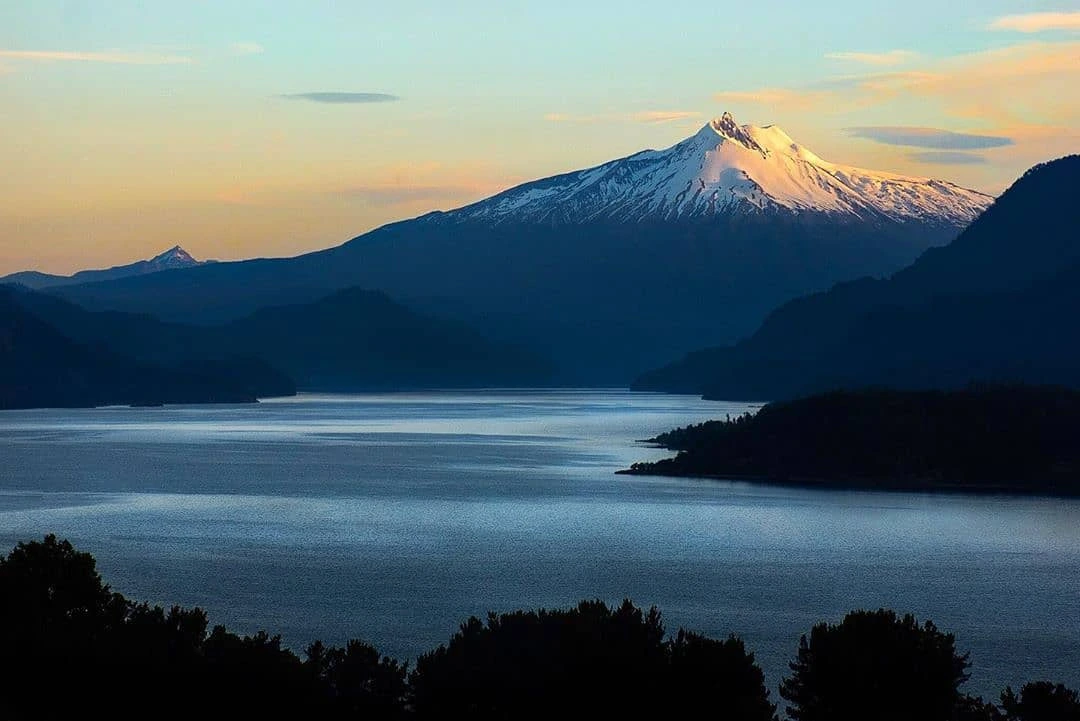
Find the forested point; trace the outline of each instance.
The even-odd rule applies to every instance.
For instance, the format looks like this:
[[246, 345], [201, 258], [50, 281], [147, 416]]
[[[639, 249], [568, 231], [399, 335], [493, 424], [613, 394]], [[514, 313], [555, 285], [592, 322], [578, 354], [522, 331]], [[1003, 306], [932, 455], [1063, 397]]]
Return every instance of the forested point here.
[[[703, 714], [732, 721], [776, 721], [779, 717], [759, 665], [738, 637], [716, 640], [682, 629], [668, 636], [658, 609], [642, 610], [628, 600], [616, 607], [587, 600], [570, 609], [515, 612], [468, 619], [446, 643], [420, 657], [413, 669], [357, 639], [340, 648], [315, 641], [300, 656], [265, 632], [243, 637], [217, 625], [209, 632], [207, 615], [199, 608], [163, 607], [130, 601], [103, 583], [92, 556], [50, 534], [41, 541], [19, 543], [0, 563], [0, 718], [13, 720], [107, 718], [507, 719], [512, 718], [675, 718]], [[954, 637], [925, 622], [884, 610], [851, 612], [839, 624], [819, 623], [801, 640], [779, 691], [787, 717], [797, 721], [911, 721], [1080, 721], [1080, 700], [1075, 690], [1047, 681], [1027, 683], [1016, 692], [1006, 687], [997, 704], [965, 695], [960, 689], [968, 677], [969, 657], [956, 651]]]
[[797, 400], [768, 404], [756, 413], [681, 428], [656, 436], [650, 441], [678, 453], [676, 457], [651, 463], [638, 463], [622, 473], [706, 477], [860, 489], [933, 490], [1080, 495], [1080, 392], [1065, 388], [1033, 386], [982, 386], [953, 391], [914, 391], [876, 390], [836, 391]]

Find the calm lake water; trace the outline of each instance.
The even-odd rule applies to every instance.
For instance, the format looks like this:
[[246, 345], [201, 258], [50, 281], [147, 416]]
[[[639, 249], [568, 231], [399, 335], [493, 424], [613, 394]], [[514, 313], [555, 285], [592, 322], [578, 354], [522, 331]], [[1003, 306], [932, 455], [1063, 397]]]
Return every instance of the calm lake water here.
[[659, 606], [671, 631], [681, 625], [716, 636], [741, 634], [764, 667], [773, 694], [802, 633], [818, 620], [838, 620], [848, 609], [887, 607], [915, 613], [954, 633], [975, 664], [967, 690], [995, 697], [1002, 686], [1042, 677], [1080, 687], [1080, 502], [1056, 499], [861, 493], [774, 488], [712, 481], [614, 476], [615, 469], [666, 454], [633, 442], [678, 425], [742, 412], [752, 406], [616, 391], [487, 391], [345, 396], [305, 396], [248, 406], [0, 412], [0, 540], [4, 549], [52, 531], [96, 555], [104, 578], [129, 598], [200, 606], [234, 631], [277, 631], [297, 651], [316, 638], [337, 643], [357, 636], [404, 660], [445, 641], [467, 615], [523, 608], [566, 606], [586, 597]]

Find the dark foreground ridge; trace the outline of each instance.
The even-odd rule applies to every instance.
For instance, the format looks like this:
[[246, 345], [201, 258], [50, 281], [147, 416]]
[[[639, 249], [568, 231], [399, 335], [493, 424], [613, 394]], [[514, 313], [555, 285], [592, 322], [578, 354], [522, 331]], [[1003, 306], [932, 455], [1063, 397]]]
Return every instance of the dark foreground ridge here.
[[657, 436], [650, 441], [680, 453], [676, 457], [652, 463], [638, 463], [621, 473], [718, 478], [841, 488], [900, 490], [929, 490], [1080, 495], [1080, 444], [1076, 443], [1080, 420], [1080, 392], [1063, 388], [1020, 386], [986, 386], [957, 391], [904, 391], [882, 390], [838, 391], [793, 401], [767, 404], [757, 414], [681, 428]]
[[[20, 543], [0, 563], [0, 718], [20, 720], [101, 717], [113, 719], [236, 718], [374, 719], [689, 718], [701, 715], [733, 721], [774, 721], [778, 718], [761, 670], [737, 636], [721, 641], [681, 630], [667, 637], [658, 610], [643, 611], [628, 601], [615, 608], [595, 600], [567, 610], [517, 612], [467, 620], [447, 643], [420, 657], [414, 670], [356, 639], [340, 649], [313, 642], [302, 660], [270, 635], [239, 636], [218, 625], [207, 634], [207, 616], [201, 609], [164, 608], [131, 602], [102, 583], [93, 557], [50, 535], [41, 542]], [[800, 721], [1079, 721], [1080, 701], [1076, 691], [1048, 682], [1027, 683], [1018, 694], [1006, 687], [999, 706], [963, 694], [958, 688], [968, 679], [969, 657], [956, 651], [954, 637], [912, 617], [880, 610], [851, 612], [838, 624], [820, 623], [801, 639], [789, 675], [779, 686], [788, 717]]]

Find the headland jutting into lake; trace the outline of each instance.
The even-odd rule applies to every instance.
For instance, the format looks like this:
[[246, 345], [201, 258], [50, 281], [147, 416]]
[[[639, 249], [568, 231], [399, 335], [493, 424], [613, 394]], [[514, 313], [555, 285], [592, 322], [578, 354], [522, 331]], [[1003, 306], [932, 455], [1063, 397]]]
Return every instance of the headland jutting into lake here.
[[1063, 388], [1022, 386], [985, 386], [953, 391], [909, 391], [879, 390], [837, 391], [793, 401], [767, 404], [757, 413], [675, 429], [649, 440], [679, 454], [673, 458], [635, 464], [621, 473], [634, 474], [717, 478], [845, 489], [976, 492], [1080, 496], [1080, 444], [1076, 443], [1080, 420], [1080, 392]]

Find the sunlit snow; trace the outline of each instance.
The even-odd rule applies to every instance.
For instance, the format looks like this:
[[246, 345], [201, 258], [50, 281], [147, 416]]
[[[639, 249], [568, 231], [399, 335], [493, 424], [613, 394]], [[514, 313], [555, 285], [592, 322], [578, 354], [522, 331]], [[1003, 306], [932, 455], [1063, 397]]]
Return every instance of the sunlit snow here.
[[942, 181], [862, 169], [830, 163], [795, 142], [777, 126], [738, 125], [727, 113], [709, 122], [694, 135], [663, 151], [645, 151], [595, 167], [523, 185], [452, 213], [459, 219], [551, 223], [573, 223], [604, 219], [632, 221], [689, 219], [744, 212], [823, 213], [867, 219], [886, 218], [898, 221], [919, 220], [965, 226], [992, 202], [992, 197]]

